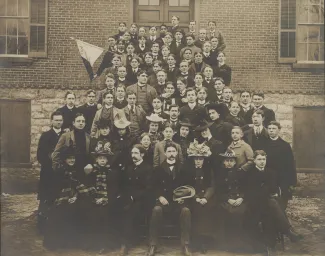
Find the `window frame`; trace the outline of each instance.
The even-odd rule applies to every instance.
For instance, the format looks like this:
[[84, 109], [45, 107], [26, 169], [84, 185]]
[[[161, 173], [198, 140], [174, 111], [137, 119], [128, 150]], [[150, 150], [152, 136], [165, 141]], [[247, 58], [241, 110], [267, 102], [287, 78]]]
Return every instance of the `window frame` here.
[[[293, 64], [294, 69], [295, 68], [322, 68], [323, 70], [325, 61], [299, 61], [297, 60], [298, 40], [298, 35], [297, 37], [298, 31], [298, 14], [299, 10], [298, 5], [300, 0], [295, 0], [296, 6], [295, 29], [282, 29], [281, 26], [281, 16], [282, 12], [281, 5], [282, 0], [279, 0], [279, 6], [278, 27], [278, 63], [283, 64]], [[295, 57], [281, 57], [281, 32], [294, 32], [295, 34]], [[310, 23], [306, 25], [314, 26], [313, 25], [315, 24]], [[316, 26], [317, 25], [322, 25], [319, 23], [315, 23]]]
[[[45, 3], [45, 24], [36, 23], [32, 23], [31, 19], [32, 17], [32, 1], [34, 0], [28, 0], [28, 17], [24, 17], [24, 18], [28, 18], [29, 23], [28, 24], [28, 34], [27, 32], [28, 40], [28, 54], [17, 55], [15, 54], [0, 54], [0, 59], [5, 61], [3, 62], [12, 62], [23, 63], [21, 64], [28, 63], [28, 65], [31, 61], [31, 58], [46, 58], [48, 53], [48, 4], [48, 0], [43, 0]], [[44, 47], [44, 51], [38, 51], [40, 52], [32, 51], [31, 50], [31, 26], [44, 26], [45, 28], [45, 36]], [[6, 18], [6, 16], [3, 17]]]

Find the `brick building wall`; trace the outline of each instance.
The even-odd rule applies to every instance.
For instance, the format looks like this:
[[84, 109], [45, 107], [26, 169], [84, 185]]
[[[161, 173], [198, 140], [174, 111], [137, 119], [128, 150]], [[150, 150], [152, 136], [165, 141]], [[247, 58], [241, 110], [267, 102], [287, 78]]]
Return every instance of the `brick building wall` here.
[[[30, 66], [22, 66], [10, 68], [0, 68], [0, 98], [19, 99], [31, 99], [32, 120], [31, 135], [31, 161], [33, 165], [32, 169], [22, 169], [17, 173], [7, 169], [1, 168], [1, 180], [6, 172], [10, 177], [24, 173], [34, 178], [39, 168], [36, 158], [37, 144], [41, 133], [48, 129], [50, 113], [63, 104], [64, 89], [73, 88], [77, 95], [77, 103], [83, 103], [85, 89], [91, 87], [96, 89], [102, 86], [102, 82], [98, 79], [95, 84], [90, 84], [87, 73], [83, 65], [75, 42], [69, 38], [73, 37], [101, 47], [106, 47], [107, 36], [116, 33], [119, 21], [128, 21], [130, 16], [129, 9], [129, 0], [49, 0], [48, 39], [48, 57], [43, 59], [35, 59]], [[200, 2], [200, 9], [195, 11], [200, 13], [199, 27], [207, 27], [208, 20], [216, 20], [224, 36], [227, 46], [226, 51], [228, 64], [232, 67], [233, 71], [232, 87], [236, 90], [240, 89], [259, 90], [266, 92], [266, 105], [274, 109], [276, 113], [276, 118], [283, 124], [282, 135], [287, 141], [292, 142], [292, 126], [293, 106], [325, 106], [324, 91], [324, 71], [294, 70], [290, 64], [281, 64], [277, 63], [278, 53], [278, 0], [261, 1], [257, 0], [242, 1], [230, 0], [195, 0]], [[99, 66], [100, 58], [95, 64], [94, 71]]]

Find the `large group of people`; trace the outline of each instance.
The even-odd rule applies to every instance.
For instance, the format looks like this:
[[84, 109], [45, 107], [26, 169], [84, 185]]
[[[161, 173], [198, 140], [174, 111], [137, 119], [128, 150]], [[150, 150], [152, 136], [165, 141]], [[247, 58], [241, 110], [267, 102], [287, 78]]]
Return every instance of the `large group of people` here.
[[208, 29], [201, 29], [196, 33], [195, 22], [191, 20], [187, 34], [179, 26], [179, 17], [172, 16], [172, 28], [161, 24], [158, 35], [155, 25], [148, 29], [132, 24], [128, 30], [126, 23], [120, 22], [118, 34], [108, 38], [109, 47], [96, 73], [90, 74], [92, 80], [104, 78], [105, 88], [98, 91], [88, 90], [85, 104], [77, 107], [75, 92], [67, 91], [65, 97], [66, 104], [51, 114], [51, 129], [41, 135], [37, 155], [41, 168], [40, 177], [38, 226], [44, 235], [44, 245], [50, 249], [78, 246], [103, 248], [116, 244], [121, 244], [121, 255], [126, 255], [138, 236], [139, 222], [146, 220], [146, 235], [149, 244], [148, 256], [155, 255], [161, 234], [166, 222], [172, 221], [179, 228], [183, 255], [191, 255], [192, 250], [207, 251], [207, 240], [212, 238], [220, 248], [241, 250], [249, 244], [253, 246], [258, 241], [265, 246], [268, 255], [274, 254], [278, 234], [287, 235], [291, 241], [297, 241], [302, 237], [294, 231], [286, 215], [285, 211], [296, 182], [295, 162], [290, 145], [279, 136], [281, 125], [275, 118], [275, 112], [263, 105], [264, 95], [243, 90], [235, 101], [231, 87], [231, 69], [226, 63], [226, 44], [214, 21], [208, 22]]

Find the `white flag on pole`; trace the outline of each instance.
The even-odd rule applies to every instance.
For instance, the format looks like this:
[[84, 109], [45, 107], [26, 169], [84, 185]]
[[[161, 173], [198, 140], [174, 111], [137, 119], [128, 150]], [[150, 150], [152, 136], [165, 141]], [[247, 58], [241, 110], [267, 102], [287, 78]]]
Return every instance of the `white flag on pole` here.
[[102, 53], [104, 50], [104, 49], [77, 39], [75, 39], [80, 53], [81, 57], [88, 61], [92, 67], [94, 67], [93, 66], [95, 62]]

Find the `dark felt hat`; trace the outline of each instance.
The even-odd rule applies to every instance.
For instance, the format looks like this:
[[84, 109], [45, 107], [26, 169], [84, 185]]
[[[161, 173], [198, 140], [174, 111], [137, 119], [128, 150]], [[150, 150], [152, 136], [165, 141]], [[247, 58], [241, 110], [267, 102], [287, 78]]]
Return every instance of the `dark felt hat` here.
[[214, 123], [212, 122], [208, 122], [208, 121], [204, 119], [205, 120], [201, 120], [198, 124], [199, 125], [195, 128], [195, 132], [196, 131], [200, 132], [203, 131], [208, 128]]
[[221, 103], [211, 103], [206, 106], [208, 112], [211, 109], [215, 110], [221, 117], [225, 117], [225, 116], [227, 112], [227, 106], [225, 104]]
[[173, 201], [175, 201], [181, 203], [184, 199], [193, 198], [195, 196], [195, 192], [196, 193], [194, 188], [190, 186], [187, 185], [176, 188], [173, 192]]
[[192, 127], [195, 125], [193, 124], [192, 124], [188, 118], [184, 118], [184, 119], [179, 121], [180, 126]]

